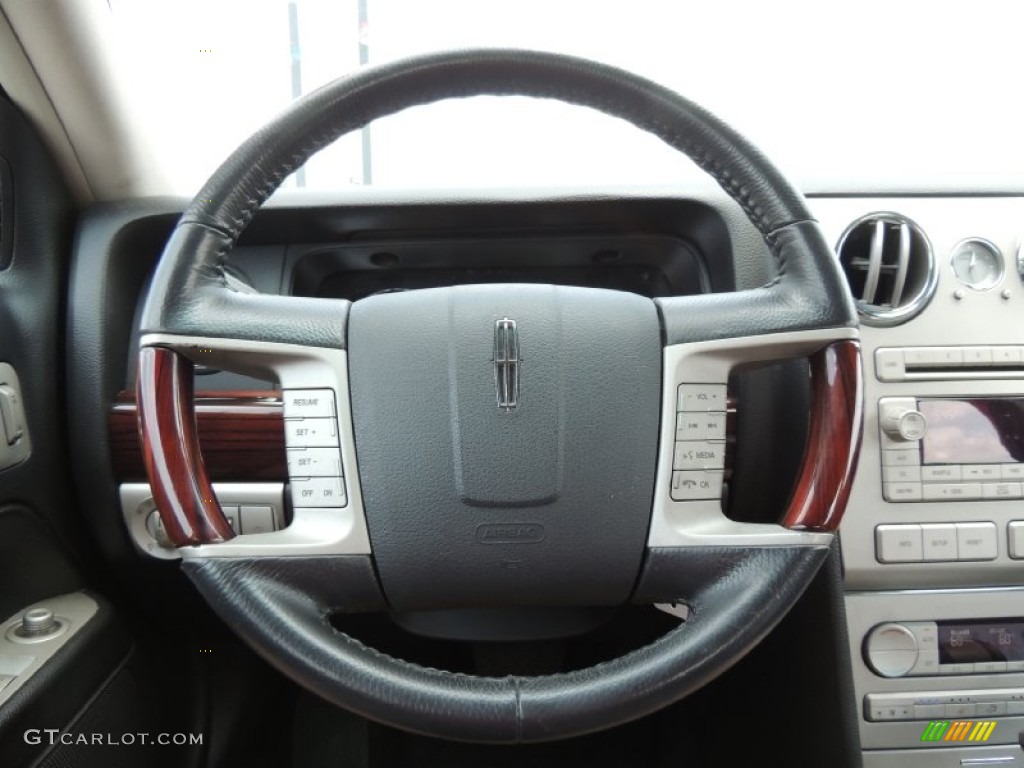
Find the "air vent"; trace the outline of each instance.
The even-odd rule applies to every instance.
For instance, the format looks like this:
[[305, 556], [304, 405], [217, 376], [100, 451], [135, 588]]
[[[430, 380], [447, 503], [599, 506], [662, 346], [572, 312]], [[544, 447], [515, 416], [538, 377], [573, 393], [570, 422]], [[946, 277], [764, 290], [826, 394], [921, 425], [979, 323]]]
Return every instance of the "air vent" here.
[[885, 212], [870, 214], [853, 222], [842, 235], [837, 246], [839, 258], [863, 322], [869, 325], [890, 326], [905, 322], [919, 313], [927, 304], [935, 290], [938, 275], [931, 246], [923, 231], [913, 222], [898, 214]]

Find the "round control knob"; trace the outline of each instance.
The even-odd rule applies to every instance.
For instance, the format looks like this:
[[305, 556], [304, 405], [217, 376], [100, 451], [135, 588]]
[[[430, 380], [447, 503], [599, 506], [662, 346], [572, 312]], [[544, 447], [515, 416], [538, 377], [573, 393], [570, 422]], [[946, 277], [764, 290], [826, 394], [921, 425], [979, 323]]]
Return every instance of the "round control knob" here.
[[927, 420], [921, 412], [913, 409], [894, 406], [883, 409], [880, 420], [881, 428], [891, 437], [896, 440], [911, 442], [920, 440], [924, 437], [927, 427]]
[[51, 634], [58, 629], [58, 623], [52, 611], [47, 608], [40, 607], [30, 609], [23, 614], [20, 626], [18, 628], [18, 634], [23, 637], [38, 637]]
[[887, 623], [875, 627], [866, 638], [864, 649], [865, 659], [874, 672], [883, 677], [892, 678], [905, 676], [913, 669], [918, 659], [918, 644], [916, 636], [906, 626], [896, 623]]

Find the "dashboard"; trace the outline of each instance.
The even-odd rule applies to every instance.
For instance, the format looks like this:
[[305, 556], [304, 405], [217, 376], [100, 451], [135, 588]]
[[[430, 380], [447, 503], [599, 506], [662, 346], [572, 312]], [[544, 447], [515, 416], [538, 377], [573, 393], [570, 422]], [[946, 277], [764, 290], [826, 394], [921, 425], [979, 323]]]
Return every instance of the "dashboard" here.
[[[1024, 233], [1024, 198], [1007, 196], [862, 196], [820, 195], [809, 202], [841, 260], [861, 312], [866, 426], [859, 464], [840, 534], [850, 727], [857, 731], [865, 766], [1022, 765], [1017, 735], [1024, 727], [1024, 273], [1019, 241]], [[423, 199], [368, 190], [346, 198], [286, 199], [261, 210], [231, 258], [230, 272], [242, 290], [355, 300], [376, 293], [473, 282], [533, 282], [615, 288], [651, 297], [725, 291], [760, 285], [772, 276], [771, 256], [740, 210], [724, 196], [643, 190], [543, 195], [514, 192]], [[80, 484], [97, 500], [90, 522], [106, 553], [121, 561], [138, 557], [175, 558], [161, 536], [135, 440], [132, 389], [138, 300], [184, 200], [153, 200], [95, 207], [80, 225], [70, 292], [69, 373], [79, 385], [71, 405], [71, 432]], [[283, 403], [273, 383], [209, 369], [198, 371], [200, 436], [217, 493], [237, 530], [255, 533], [287, 526], [292, 505], [284, 449]], [[753, 522], [783, 507], [802, 454], [808, 401], [806, 369], [789, 365], [737, 374], [730, 380], [724, 486], [730, 516]]]

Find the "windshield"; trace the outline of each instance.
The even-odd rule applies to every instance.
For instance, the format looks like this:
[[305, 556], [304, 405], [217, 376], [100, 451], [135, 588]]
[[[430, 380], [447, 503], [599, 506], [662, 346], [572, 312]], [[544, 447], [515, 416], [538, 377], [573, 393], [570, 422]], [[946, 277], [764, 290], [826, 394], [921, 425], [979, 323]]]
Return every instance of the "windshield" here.
[[[477, 46], [527, 47], [577, 54], [629, 69], [667, 85], [711, 110], [746, 135], [787, 173], [805, 186], [1019, 188], [1024, 180], [1024, 108], [1020, 96], [1022, 4], [1003, 0], [967, 3], [787, 0], [778, 3], [560, 0], [110, 0], [136, 110], [154, 137], [174, 193], [191, 194], [238, 143], [298, 96], [360, 66], [433, 50]], [[361, 184], [414, 187], [680, 183], [701, 176], [694, 166], [658, 141], [617, 120], [584, 109], [536, 100], [492, 98], [438, 103], [383, 120], [325, 150], [285, 184], [286, 188], [332, 189]]]

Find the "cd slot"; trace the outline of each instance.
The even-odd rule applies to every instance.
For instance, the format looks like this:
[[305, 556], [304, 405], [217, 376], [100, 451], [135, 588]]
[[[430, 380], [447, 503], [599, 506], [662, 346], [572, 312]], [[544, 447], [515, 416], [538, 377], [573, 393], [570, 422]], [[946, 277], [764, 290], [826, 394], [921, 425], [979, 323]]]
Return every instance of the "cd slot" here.
[[882, 381], [947, 380], [968, 379], [972, 380], [1024, 378], [1024, 347], [1004, 345], [1000, 346], [881, 348], [875, 351], [876, 377]]
[[1024, 374], [1024, 364], [1006, 365], [981, 367], [965, 366], [907, 365], [905, 369], [907, 379], [923, 378], [927, 377], [936, 378], [945, 378], [952, 373], [952, 378], [968, 377], [973, 379], [980, 378], [1015, 378]]

